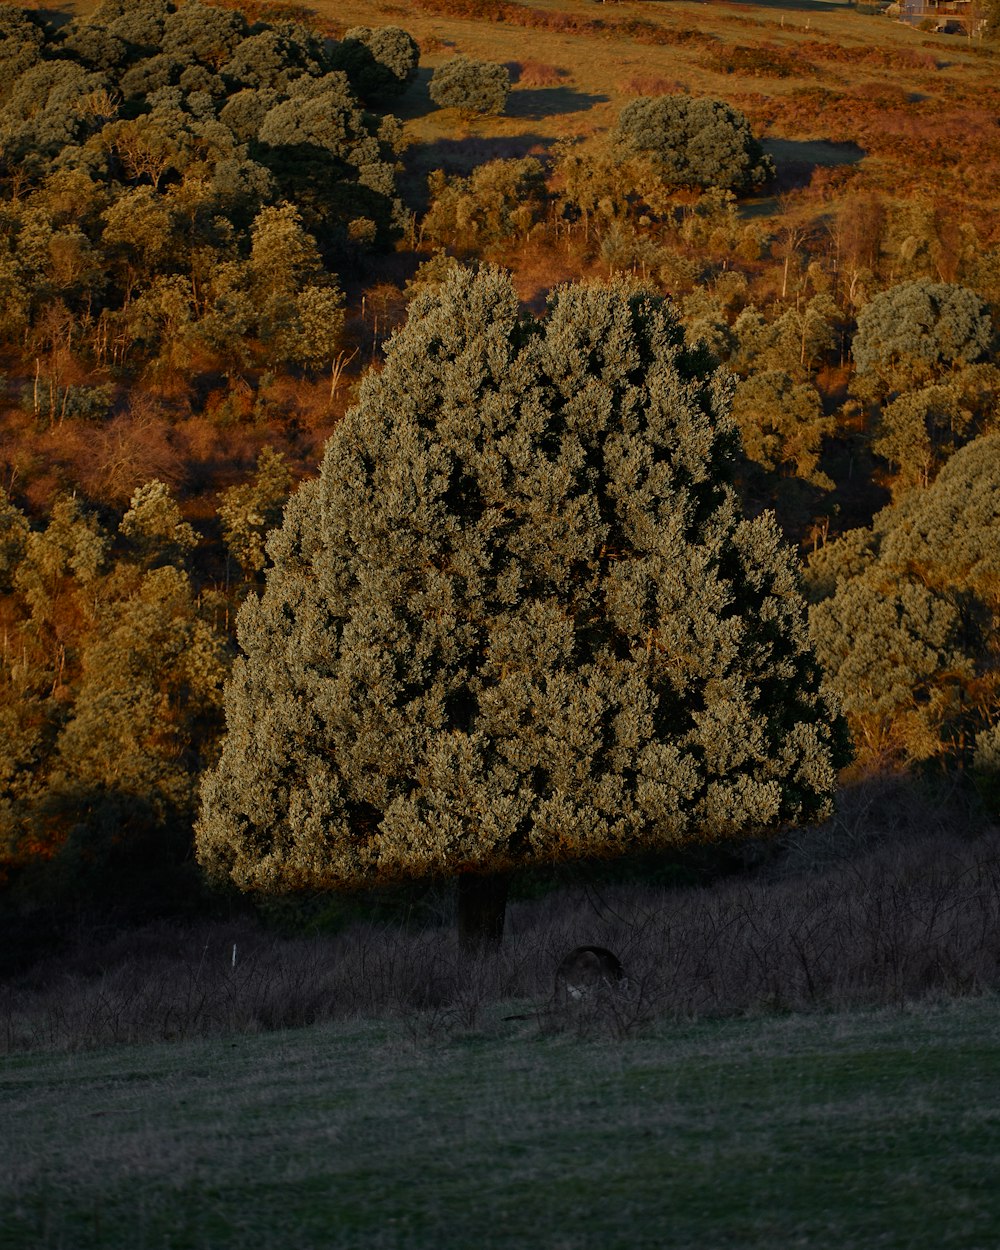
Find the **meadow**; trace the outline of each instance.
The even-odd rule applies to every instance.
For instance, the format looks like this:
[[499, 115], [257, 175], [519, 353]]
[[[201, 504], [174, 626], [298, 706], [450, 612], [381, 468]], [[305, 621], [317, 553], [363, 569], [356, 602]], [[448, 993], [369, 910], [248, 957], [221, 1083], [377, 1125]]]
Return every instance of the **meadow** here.
[[6, 1162], [0, 1182], [0, 1241], [11, 1250], [114, 1247], [207, 1250], [262, 1246], [331, 1247], [635, 1248], [812, 1247], [987, 1250], [1000, 1240], [1000, 1195], [994, 1174], [1000, 1145], [1000, 1100], [994, 1078], [1000, 1057], [1000, 1007], [994, 995], [964, 1001], [862, 1012], [670, 1023], [630, 1041], [580, 1037], [501, 1020], [499, 1011], [439, 1042], [414, 1036], [413, 1022], [351, 1022], [277, 1034], [8, 1059], [0, 1076]]

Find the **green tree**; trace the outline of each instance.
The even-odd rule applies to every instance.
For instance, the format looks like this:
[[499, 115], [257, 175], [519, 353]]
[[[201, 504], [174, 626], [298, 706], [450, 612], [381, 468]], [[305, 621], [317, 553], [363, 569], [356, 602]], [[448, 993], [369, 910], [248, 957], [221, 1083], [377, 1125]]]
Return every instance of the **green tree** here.
[[0, 100], [6, 99], [10, 89], [23, 73], [39, 62], [45, 42], [45, 34], [31, 12], [4, 3], [0, 8]]
[[[189, 855], [192, 807], [199, 771], [215, 753], [227, 656], [224, 640], [206, 616], [186, 566], [197, 537], [163, 484], [154, 481], [138, 489], [116, 535], [107, 532], [72, 499], [58, 500], [44, 529], [33, 531], [8, 503], [0, 507], [0, 550], [8, 559], [3, 570], [5, 643], [0, 651], [0, 875], [16, 875], [28, 894], [73, 897], [88, 906], [110, 901], [118, 908], [147, 903], [169, 886], [190, 882], [180, 866]], [[128, 895], [141, 888], [141, 901]]]
[[61, 48], [75, 60], [94, 70], [116, 73], [127, 60], [128, 52], [126, 43], [93, 23], [76, 19], [62, 31]]
[[27, 521], [23, 514], [11, 501], [6, 491], [0, 487], [0, 591], [7, 593], [11, 588], [14, 572], [22, 559], [26, 545], [29, 529]]
[[133, 494], [129, 507], [119, 527], [119, 534], [127, 543], [138, 563], [147, 567], [162, 564], [171, 564], [183, 568], [189, 555], [198, 542], [197, 534], [191, 525], [183, 520], [179, 507], [165, 484], [157, 479], [139, 487]]
[[431, 79], [429, 90], [431, 100], [441, 108], [454, 108], [467, 115], [500, 115], [504, 110], [510, 88], [509, 73], [504, 65], [457, 56], [436, 68]]
[[251, 252], [247, 268], [249, 276], [249, 294], [253, 302], [259, 334], [272, 365], [289, 361], [316, 369], [329, 364], [337, 350], [344, 321], [342, 294], [324, 270], [315, 239], [303, 228], [300, 214], [294, 206], [287, 203], [263, 208], [253, 222]]
[[833, 489], [833, 482], [819, 467], [823, 438], [834, 434], [835, 420], [823, 413], [820, 397], [815, 387], [807, 383], [796, 383], [790, 375], [782, 371], [768, 370], [751, 376], [739, 384], [734, 395], [733, 415], [740, 429], [746, 454], [753, 461], [769, 471], [783, 470], [825, 490]]
[[248, 32], [244, 16], [237, 11], [202, 4], [197, 0], [186, 0], [183, 5], [166, 16], [160, 46], [164, 54], [175, 57], [187, 64], [195, 60], [217, 70], [228, 61], [235, 49]]
[[859, 314], [853, 349], [857, 372], [851, 383], [851, 392], [866, 403], [879, 405], [875, 412], [873, 450], [888, 461], [894, 471], [892, 487], [896, 494], [929, 483], [948, 457], [987, 426], [1000, 390], [1000, 372], [988, 359], [996, 338], [989, 308], [976, 293], [959, 285], [921, 280], [896, 286], [877, 295]]
[[278, 524], [291, 487], [291, 477], [282, 455], [265, 447], [258, 458], [256, 474], [252, 480], [230, 488], [222, 493], [219, 508], [224, 540], [230, 554], [242, 569], [248, 581], [263, 570], [265, 563], [265, 538], [268, 531]]
[[91, 16], [91, 20], [107, 29], [110, 33], [140, 51], [151, 52], [160, 47], [166, 19], [173, 6], [169, 0], [104, 0]]
[[219, 120], [229, 128], [240, 143], [247, 142], [257, 138], [264, 119], [272, 108], [280, 102], [282, 96], [275, 90], [267, 87], [255, 88], [248, 87], [233, 93], [220, 111]]
[[959, 386], [935, 384], [901, 395], [882, 407], [877, 420], [872, 450], [890, 463], [897, 470], [893, 485], [894, 491], [905, 491], [915, 486], [927, 486], [943, 460], [960, 445], [973, 422], [973, 414], [963, 403]]
[[564, 218], [570, 221], [579, 220], [583, 226], [585, 241], [589, 240], [592, 223], [604, 224], [625, 217], [629, 204], [629, 190], [635, 180], [623, 176], [622, 163], [606, 142], [588, 143], [575, 139], [562, 141], [554, 145], [552, 172], [558, 205]]
[[736, 191], [748, 189], [774, 176], [774, 165], [752, 133], [746, 117], [728, 104], [716, 100], [677, 95], [635, 99], [624, 107], [619, 116], [614, 138], [623, 156], [633, 152], [655, 158], [661, 182], [669, 186], [717, 187]]
[[83, 140], [99, 122], [88, 110], [87, 103], [94, 94], [107, 89], [108, 83], [102, 75], [88, 72], [83, 66], [70, 62], [41, 61], [20, 75], [9, 94], [0, 113], [0, 150], [6, 163], [16, 163], [22, 166], [22, 173], [38, 181], [51, 171], [53, 162], [65, 148]]
[[789, 308], [769, 323], [752, 303], [740, 313], [734, 325], [736, 346], [731, 363], [734, 370], [744, 376], [766, 370], [780, 370], [792, 375], [798, 383], [807, 380], [812, 372], [834, 348], [838, 340], [839, 311], [828, 295], [814, 295], [802, 308]]
[[286, 358], [293, 363], [316, 372], [332, 365], [340, 347], [344, 322], [343, 295], [331, 282], [320, 285], [307, 285], [296, 294], [293, 315], [283, 335], [283, 344]]
[[101, 610], [81, 655], [82, 674], [71, 717], [58, 738], [54, 785], [130, 794], [159, 807], [161, 820], [169, 809], [190, 806], [197, 778], [190, 756], [194, 722], [219, 710], [225, 667], [221, 640], [199, 614], [187, 574], [170, 564], [145, 572], [130, 592], [114, 599]]
[[319, 40], [304, 28], [284, 23], [280, 29], [270, 28], [259, 30], [241, 41], [219, 71], [232, 84], [247, 88], [284, 90], [297, 78], [305, 74], [318, 77], [322, 72], [323, 56]]
[[496, 160], [480, 164], [467, 179], [460, 176], [447, 177], [442, 171], [434, 171], [427, 180], [431, 203], [421, 227], [422, 236], [436, 242], [448, 243], [457, 248], [480, 248], [527, 235], [543, 210], [545, 199], [545, 178], [540, 162], [530, 157], [517, 160]]
[[815, 648], [846, 711], [859, 746], [871, 759], [921, 760], [940, 756], [966, 762], [976, 735], [995, 722], [1000, 680], [1000, 433], [982, 435], [954, 454], [928, 489], [915, 489], [877, 515], [871, 529], [852, 530], [811, 557], [808, 579], [817, 602], [810, 614]]
[[331, 59], [334, 67], [346, 72], [356, 93], [365, 102], [387, 101], [402, 95], [416, 79], [419, 62], [419, 47], [410, 34], [399, 27], [355, 27], [347, 30], [342, 41], [332, 52]]
[[328, 443], [320, 478], [298, 488], [267, 548], [273, 562], [262, 597], [250, 596], [239, 616], [240, 658], [227, 691], [227, 736], [220, 763], [206, 778], [197, 835], [201, 862], [213, 873], [258, 890], [349, 886], [439, 873], [460, 874], [460, 929], [470, 945], [501, 932], [504, 872], [520, 865], [670, 846], [816, 817], [827, 811], [838, 765], [845, 760], [838, 719], [821, 691], [792, 558], [769, 515], [741, 521], [729, 477], [737, 436], [726, 414], [726, 386], [701, 352], [689, 352], [669, 305], [622, 285], [564, 288], [546, 320], [522, 319], [511, 280], [498, 270], [454, 271], [434, 292], [415, 296], [406, 326], [391, 341], [384, 370], [366, 377], [359, 400]]
[[351, 236], [350, 224], [364, 220], [372, 223], [376, 236], [386, 240], [403, 223], [403, 210], [396, 191], [394, 166], [373, 128], [374, 120], [362, 111], [343, 72], [331, 72], [319, 78], [300, 77], [290, 85], [290, 96], [270, 109], [260, 126], [261, 160], [273, 171], [286, 195], [308, 214], [309, 224], [318, 230]]
[[853, 388], [860, 398], [878, 402], [891, 394], [909, 391], [983, 358], [993, 343], [994, 330], [989, 310], [980, 297], [970, 290], [955, 284], [919, 280], [894, 286], [876, 295], [859, 314], [852, 348], [858, 375]]

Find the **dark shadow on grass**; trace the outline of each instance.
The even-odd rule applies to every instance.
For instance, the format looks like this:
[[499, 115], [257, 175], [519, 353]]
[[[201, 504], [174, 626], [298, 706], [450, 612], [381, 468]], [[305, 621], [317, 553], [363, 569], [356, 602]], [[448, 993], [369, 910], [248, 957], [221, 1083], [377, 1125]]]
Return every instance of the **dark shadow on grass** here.
[[39, 7], [29, 10], [29, 16], [56, 29], [60, 29], [72, 20], [75, 14], [59, 8]]
[[429, 94], [429, 86], [433, 70], [422, 66], [417, 72], [416, 78], [403, 95], [392, 101], [389, 109], [395, 116], [404, 121], [416, 119], [436, 110], [437, 106], [432, 101]]
[[833, 166], [858, 164], [866, 155], [866, 151], [853, 142], [836, 143], [825, 140], [807, 141], [796, 141], [785, 139], [769, 138], [762, 141], [764, 149], [775, 161], [778, 166], [803, 166], [812, 169], [818, 166]]
[[507, 116], [534, 119], [586, 111], [598, 104], [608, 102], [609, 96], [582, 92], [568, 86], [556, 86], [547, 88], [517, 89], [509, 95], [505, 112]]
[[449, 174], [467, 176], [477, 167], [489, 161], [501, 159], [520, 159], [529, 155], [543, 157], [556, 140], [534, 133], [517, 135], [489, 136], [472, 134], [454, 139], [438, 139], [431, 143], [415, 145], [404, 154], [404, 164], [407, 175], [420, 176], [439, 169]]
[[864, 149], [853, 143], [834, 143], [824, 140], [804, 141], [771, 138], [763, 140], [764, 151], [774, 159], [777, 173], [776, 180], [767, 187], [765, 195], [742, 202], [739, 215], [745, 219], [773, 215], [779, 208], [776, 197], [789, 191], [808, 186], [816, 169], [857, 165], [867, 154]]

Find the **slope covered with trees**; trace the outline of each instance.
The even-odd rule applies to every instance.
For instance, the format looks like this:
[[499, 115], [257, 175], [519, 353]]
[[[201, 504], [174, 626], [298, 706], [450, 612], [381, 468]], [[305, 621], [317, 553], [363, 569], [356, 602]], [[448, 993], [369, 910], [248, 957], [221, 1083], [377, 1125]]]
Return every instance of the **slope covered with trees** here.
[[387, 82], [404, 86], [416, 60], [408, 41], [382, 82], [375, 71], [383, 64], [357, 36], [330, 49], [317, 34], [293, 22], [251, 24], [237, 11], [142, 0], [137, 3], [110, 3], [61, 27], [40, 25], [31, 14], [4, 6], [7, 68], [0, 93], [0, 166], [8, 189], [0, 246], [5, 282], [1, 334], [33, 351], [38, 361], [39, 405], [53, 418], [101, 399], [73, 392], [72, 365], [182, 371], [214, 361], [228, 373], [259, 362], [328, 367], [338, 347], [340, 294], [337, 270], [360, 247], [386, 244], [398, 235], [405, 219], [395, 184], [394, 123], [364, 110], [353, 88], [388, 95]]
[[[565, 0], [545, 6], [420, 0], [375, 28], [368, 3], [344, 0], [322, 30], [302, 23], [299, 9], [258, 8], [256, 17], [194, 1], [117, 0], [71, 21], [0, 5], [0, 501], [0, 856], [4, 877], [25, 899], [68, 888], [118, 896], [190, 887], [192, 821], [201, 777], [217, 763], [238, 606], [261, 591], [265, 618], [279, 578], [265, 544], [297, 479], [315, 474], [321, 444], [349, 408], [382, 390], [397, 419], [420, 408], [387, 344], [414, 308], [413, 334], [454, 267], [498, 263], [511, 270], [519, 297], [543, 319], [510, 332], [509, 364], [528, 367], [518, 335], [547, 342], [547, 296], [565, 280], [615, 278], [648, 302], [669, 295], [675, 348], [731, 374], [733, 432], [724, 437], [727, 481], [751, 519], [771, 509], [804, 563], [813, 644], [850, 723], [859, 769], [947, 770], [997, 794], [997, 607], [989, 553], [1000, 548], [991, 463], [997, 426], [1000, 284], [995, 57], [987, 45], [948, 44], [847, 13], [816, 14], [814, 31], [767, 11], [700, 10], [697, 30], [679, 6], [654, 6], [638, 17]], [[474, 65], [490, 56], [491, 113], [433, 108], [432, 77], [457, 58]], [[381, 808], [347, 789], [337, 801], [366, 846]], [[290, 513], [332, 490], [334, 452]], [[626, 77], [607, 49], [628, 51]], [[460, 507], [448, 486], [440, 507]]]

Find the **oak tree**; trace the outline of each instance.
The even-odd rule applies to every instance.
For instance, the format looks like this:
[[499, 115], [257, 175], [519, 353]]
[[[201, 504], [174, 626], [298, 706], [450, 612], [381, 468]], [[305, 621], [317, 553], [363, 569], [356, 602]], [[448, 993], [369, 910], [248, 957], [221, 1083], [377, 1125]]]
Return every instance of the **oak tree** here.
[[547, 319], [522, 318], [509, 276], [497, 270], [456, 270], [431, 294], [417, 294], [379, 372], [370, 375], [328, 445], [319, 478], [298, 488], [270, 542], [266, 586], [239, 613], [239, 657], [226, 694], [228, 732], [221, 758], [204, 783], [196, 840], [205, 869], [252, 891], [348, 887], [437, 874], [459, 875], [460, 930], [469, 945], [500, 936], [504, 873], [516, 867], [736, 835], [825, 814], [844, 749], [839, 719], [821, 689], [792, 556], [770, 515], [741, 520], [730, 478], [738, 438], [727, 414], [728, 386], [703, 352], [688, 350], [670, 304], [622, 285], [565, 287], [555, 295]]
[[740, 191], [764, 182], [774, 174], [774, 165], [752, 133], [748, 120], [740, 111], [721, 101], [684, 95], [640, 97], [627, 104], [620, 113], [614, 139], [622, 154], [639, 153], [654, 158], [661, 181], [670, 186], [716, 187]]
[[399, 27], [354, 27], [347, 30], [341, 43], [330, 54], [333, 66], [346, 72], [353, 88], [363, 101], [386, 101], [403, 95], [416, 79], [419, 60], [419, 47], [411, 35]]
[[456, 56], [435, 69], [429, 87], [430, 98], [441, 108], [454, 108], [467, 115], [498, 115], [503, 113], [510, 88], [509, 72], [505, 66], [497, 63], [474, 60], [464, 56]]

